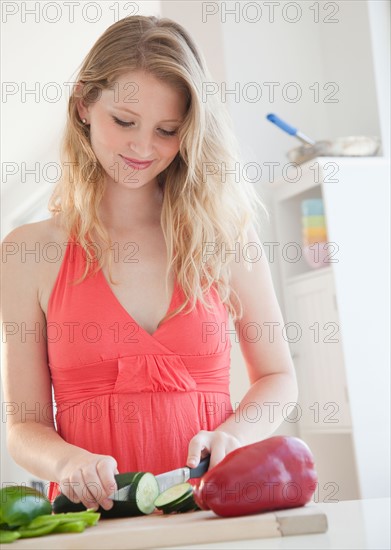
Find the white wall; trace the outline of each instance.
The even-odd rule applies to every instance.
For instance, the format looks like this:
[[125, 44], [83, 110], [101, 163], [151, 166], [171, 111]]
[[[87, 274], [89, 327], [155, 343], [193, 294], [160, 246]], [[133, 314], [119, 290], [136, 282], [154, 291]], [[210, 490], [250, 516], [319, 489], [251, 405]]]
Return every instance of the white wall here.
[[340, 100], [336, 103], [325, 103], [325, 114], [329, 123], [329, 138], [353, 135], [372, 135], [381, 137], [375, 78], [372, 44], [373, 31], [378, 32], [371, 28], [368, 13], [368, 5], [373, 4], [372, 10], [377, 12], [385, 2], [355, 0], [347, 1], [340, 0], [336, 3], [340, 11], [334, 16], [340, 20], [338, 24], [324, 24], [319, 26], [321, 45], [321, 59], [324, 70], [324, 77], [326, 81], [336, 82], [340, 88], [336, 96]]
[[223, 48], [221, 23], [217, 20], [212, 18], [204, 23], [202, 16], [203, 10], [203, 2], [199, 1], [179, 0], [163, 0], [161, 4], [161, 15], [172, 19], [184, 26], [195, 41], [204, 56], [209, 69], [214, 79], [219, 81], [225, 79], [226, 70], [225, 65], [225, 54]]
[[374, 73], [377, 84], [376, 89], [382, 139], [383, 143], [383, 156], [390, 158], [390, 97], [390, 73], [391, 69], [390, 50], [390, 32], [391, 6], [389, 1], [377, 0], [372, 0], [367, 3], [371, 35], [373, 60], [374, 66]]
[[[15, 13], [3, 14], [2, 39], [3, 52], [2, 61], [3, 96], [2, 110], [3, 124], [2, 154], [3, 164], [2, 195], [2, 235], [24, 222], [26, 207], [30, 201], [34, 206], [28, 221], [50, 217], [45, 206], [59, 174], [59, 146], [65, 120], [67, 101], [69, 97], [70, 83], [74, 81], [79, 67], [92, 45], [105, 30], [117, 20], [131, 14], [160, 15], [160, 1], [122, 2], [107, 2], [101, 1], [88, 3], [91, 7], [85, 10], [82, 2], [76, 2], [73, 12], [62, 3], [20, 2], [9, 2], [9, 11], [14, 5]], [[26, 174], [26, 170], [34, 169], [37, 162], [37, 176]], [[57, 4], [58, 12], [53, 8], [45, 10], [47, 4]], [[35, 90], [36, 94], [25, 93], [28, 90]], [[23, 6], [33, 13], [25, 12]], [[42, 206], [36, 206], [37, 200]]]

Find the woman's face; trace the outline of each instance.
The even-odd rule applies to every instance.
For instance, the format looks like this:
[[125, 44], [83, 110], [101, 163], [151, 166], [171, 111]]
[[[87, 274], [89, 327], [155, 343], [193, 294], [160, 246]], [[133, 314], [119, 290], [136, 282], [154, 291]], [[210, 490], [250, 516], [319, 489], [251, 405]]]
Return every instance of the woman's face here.
[[148, 73], [137, 71], [124, 74], [118, 78], [112, 88], [103, 90], [97, 101], [90, 105], [79, 104], [79, 116], [85, 118], [90, 126], [91, 147], [107, 174], [108, 184], [114, 184], [131, 188], [138, 188], [150, 182], [157, 182], [156, 177], [173, 161], [179, 150], [179, 140], [177, 131], [185, 115], [186, 101], [184, 94]]

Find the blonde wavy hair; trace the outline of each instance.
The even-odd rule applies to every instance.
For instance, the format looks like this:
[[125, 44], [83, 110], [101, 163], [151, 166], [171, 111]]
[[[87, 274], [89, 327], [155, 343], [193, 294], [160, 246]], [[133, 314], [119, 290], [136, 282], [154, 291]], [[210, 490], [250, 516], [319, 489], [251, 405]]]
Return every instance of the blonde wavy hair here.
[[[249, 225], [259, 228], [258, 207], [269, 213], [249, 181], [237, 181], [235, 174], [227, 172], [241, 165], [239, 149], [227, 111], [216, 95], [208, 95], [207, 101], [202, 97], [204, 83], [213, 82], [203, 57], [192, 39], [183, 27], [171, 19], [137, 15], [126, 17], [110, 26], [97, 41], [82, 63], [76, 81], [83, 83], [83, 88], [74, 84], [68, 105], [68, 115], [61, 147], [61, 162], [65, 168], [49, 202], [49, 210], [54, 216], [62, 212], [66, 231], [84, 248], [86, 261], [85, 271], [78, 283], [107, 264], [111, 283], [116, 285], [111, 276], [111, 240], [99, 217], [98, 208], [105, 191], [105, 174], [91, 147], [88, 128], [80, 119], [76, 104], [82, 98], [86, 106], [96, 100], [99, 91], [111, 87], [119, 75], [141, 69], [187, 95], [187, 109], [185, 117], [178, 131], [180, 149], [174, 160], [158, 177], [159, 186], [163, 191], [161, 224], [167, 248], [168, 264], [166, 275], [166, 289], [171, 269], [185, 296], [185, 302], [165, 317], [164, 321], [184, 310], [189, 303], [191, 312], [199, 299], [205, 307], [209, 307], [204, 295], [215, 284], [220, 298], [234, 320], [242, 318], [243, 312], [239, 297], [230, 286], [230, 263], [234, 258], [228, 253], [226, 261], [222, 256], [222, 250], [231, 251], [244, 242]], [[107, 246], [97, 258], [91, 237], [94, 231]], [[215, 253], [207, 253], [211, 246]], [[233, 294], [239, 310], [234, 306]]]

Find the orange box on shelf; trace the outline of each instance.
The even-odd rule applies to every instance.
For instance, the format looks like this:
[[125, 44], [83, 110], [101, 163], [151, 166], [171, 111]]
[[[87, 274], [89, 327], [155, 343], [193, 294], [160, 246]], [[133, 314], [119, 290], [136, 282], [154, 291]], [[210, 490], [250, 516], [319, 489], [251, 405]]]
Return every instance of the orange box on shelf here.
[[313, 242], [320, 241], [318, 242], [323, 241], [323, 242], [327, 241], [327, 231], [325, 227], [305, 227], [307, 228], [303, 228], [302, 233], [303, 239], [306, 243], [310, 240]]

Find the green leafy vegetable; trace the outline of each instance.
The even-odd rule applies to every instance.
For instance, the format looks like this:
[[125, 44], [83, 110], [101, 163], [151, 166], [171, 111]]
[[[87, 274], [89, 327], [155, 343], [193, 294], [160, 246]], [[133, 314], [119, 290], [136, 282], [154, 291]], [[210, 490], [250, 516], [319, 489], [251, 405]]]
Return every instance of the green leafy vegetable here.
[[10, 543], [17, 539], [21, 537], [21, 536], [17, 531], [1, 530], [0, 531], [0, 544], [5, 544]]
[[30, 538], [59, 533], [81, 533], [88, 527], [96, 525], [100, 518], [101, 514], [91, 509], [79, 512], [53, 514], [51, 504], [43, 494], [30, 487], [22, 486], [4, 487], [0, 492], [0, 544], [10, 543], [20, 538]]
[[18, 485], [20, 486], [9, 486], [5, 487], [0, 490], [0, 522], [6, 524], [11, 528], [17, 527], [28, 524], [31, 520], [40, 515], [51, 513], [52, 509], [50, 501], [41, 493], [31, 487]]

